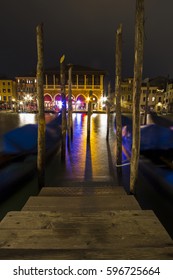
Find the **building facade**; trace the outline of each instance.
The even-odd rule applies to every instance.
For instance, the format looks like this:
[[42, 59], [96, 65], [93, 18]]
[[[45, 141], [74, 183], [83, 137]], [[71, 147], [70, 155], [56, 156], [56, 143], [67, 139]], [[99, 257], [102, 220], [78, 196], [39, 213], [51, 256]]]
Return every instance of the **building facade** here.
[[[72, 87], [71, 85], [72, 93], [72, 102], [73, 110], [87, 110], [87, 106], [90, 94], [91, 95], [90, 100], [92, 103], [92, 108], [97, 110], [102, 108], [104, 87], [104, 81], [105, 71], [76, 65], [72, 65]], [[57, 67], [53, 69], [48, 69], [44, 71], [44, 102], [46, 110], [54, 110], [59, 111], [62, 105], [61, 98], [61, 92], [60, 71]], [[37, 102], [37, 84], [36, 75], [30, 76], [16, 77], [17, 99], [18, 104], [26, 110], [29, 103], [33, 108]], [[69, 87], [68, 83], [69, 79], [68, 74], [69, 66], [66, 66], [65, 73], [65, 89], [67, 104], [68, 108], [68, 97]]]
[[[141, 111], [145, 109], [147, 106], [147, 110], [151, 110], [159, 113], [165, 110], [170, 110], [170, 103], [173, 102], [173, 83], [170, 83], [168, 79], [164, 77], [157, 77], [153, 79], [147, 79], [142, 82], [141, 89], [141, 96], [140, 101]], [[133, 78], [129, 78], [122, 81], [121, 92], [121, 101], [122, 109], [132, 111], [133, 97]]]
[[[72, 82], [71, 86], [72, 94], [72, 104], [73, 110], [87, 110], [87, 105], [89, 100], [89, 96], [91, 95], [90, 100], [92, 103], [92, 107], [94, 110], [98, 110], [102, 108], [104, 88], [104, 80], [105, 72], [101, 70], [76, 65], [72, 65], [72, 76], [71, 78]], [[61, 107], [61, 92], [60, 73], [58, 69], [50, 69], [45, 71], [44, 92], [44, 99], [46, 108], [54, 108], [58, 111]], [[68, 97], [69, 87], [68, 80], [69, 82], [68, 71], [70, 66], [67, 66], [65, 72], [65, 90], [66, 94], [67, 106], [68, 108]]]
[[30, 75], [28, 76], [19, 76], [15, 78], [16, 84], [16, 103], [19, 111], [36, 111], [37, 107], [37, 85], [36, 76], [34, 75]]
[[0, 78], [0, 105], [1, 109], [11, 109], [16, 98], [16, 88], [15, 81], [14, 81], [10, 79], [6, 79]]

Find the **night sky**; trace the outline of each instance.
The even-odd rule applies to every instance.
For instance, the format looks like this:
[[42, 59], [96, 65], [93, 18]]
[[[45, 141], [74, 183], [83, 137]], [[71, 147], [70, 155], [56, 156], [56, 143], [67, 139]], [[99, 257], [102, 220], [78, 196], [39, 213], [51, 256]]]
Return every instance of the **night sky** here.
[[[26, 75], [35, 70], [37, 61], [36, 38], [36, 27], [40, 22], [44, 23], [45, 68], [58, 66], [60, 57], [64, 53], [66, 56], [66, 63], [79, 64], [107, 70], [111, 77], [114, 77], [115, 51], [115, 32], [121, 22], [123, 26], [123, 77], [133, 76], [134, 44], [135, 0], [33, 0], [7, 0], [0, 3], [0, 11], [0, 74], [13, 77], [20, 75]], [[145, 27], [144, 58], [143, 77], [153, 77], [161, 75], [173, 77], [173, 0], [145, 0]]]

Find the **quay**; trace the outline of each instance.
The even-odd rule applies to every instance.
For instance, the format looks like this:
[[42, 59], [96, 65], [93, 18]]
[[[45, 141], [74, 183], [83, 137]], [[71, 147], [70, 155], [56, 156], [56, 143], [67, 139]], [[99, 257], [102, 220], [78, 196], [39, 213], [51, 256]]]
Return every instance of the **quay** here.
[[96, 183], [83, 187], [81, 183], [76, 182], [76, 186], [70, 186], [70, 181], [68, 186], [46, 187], [41, 190], [37, 196], [30, 196], [21, 211], [13, 211], [9, 212], [0, 223], [0, 259], [7, 260], [23, 259], [54, 260], [85, 260], [128, 259], [164, 260], [173, 259], [173, 241], [157, 218], [152, 210], [142, 210], [134, 196], [128, 195], [122, 186], [112, 186]]

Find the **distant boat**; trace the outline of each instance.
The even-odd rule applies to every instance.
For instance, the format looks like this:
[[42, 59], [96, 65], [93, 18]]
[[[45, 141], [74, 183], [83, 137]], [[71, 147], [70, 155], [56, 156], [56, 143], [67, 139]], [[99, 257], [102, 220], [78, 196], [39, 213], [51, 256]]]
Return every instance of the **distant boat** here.
[[[30, 124], [17, 128], [6, 133], [2, 137], [2, 144], [0, 158], [0, 200], [9, 195], [22, 180], [30, 178], [30, 176], [34, 174], [37, 169], [37, 144], [38, 126], [34, 124]], [[46, 125], [46, 159], [50, 156], [61, 147], [61, 114], [56, 117]]]
[[[171, 154], [173, 155], [172, 150], [173, 152], [173, 122], [170, 121], [158, 116], [154, 114], [150, 116], [152, 117], [152, 118], [155, 123], [144, 125], [141, 126], [141, 130], [140, 149], [141, 154], [149, 155], [149, 154], [154, 156], [158, 155], [159, 156], [164, 154], [165, 155], [169, 153], [171, 150]], [[132, 120], [131, 118], [126, 116], [122, 116], [122, 134], [123, 156], [123, 160], [130, 160], [132, 143]]]
[[[25, 155], [33, 153], [37, 153], [37, 145], [38, 125], [36, 124], [28, 124], [21, 127], [19, 127], [8, 132], [3, 135], [2, 134], [1, 145], [1, 155], [3, 155], [3, 157], [8, 156], [10, 157], [15, 156]], [[61, 122], [61, 116], [60, 114], [56, 117], [46, 125], [46, 150], [48, 151], [54, 146], [61, 135], [61, 130], [60, 126]]]

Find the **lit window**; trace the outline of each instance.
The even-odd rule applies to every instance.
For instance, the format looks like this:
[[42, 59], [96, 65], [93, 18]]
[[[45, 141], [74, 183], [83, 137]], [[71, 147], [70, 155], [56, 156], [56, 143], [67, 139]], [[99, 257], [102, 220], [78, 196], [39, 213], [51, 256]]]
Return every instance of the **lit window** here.
[[155, 97], [152, 97], [152, 102], [156, 101], [155, 100]]

